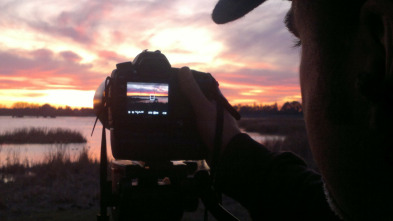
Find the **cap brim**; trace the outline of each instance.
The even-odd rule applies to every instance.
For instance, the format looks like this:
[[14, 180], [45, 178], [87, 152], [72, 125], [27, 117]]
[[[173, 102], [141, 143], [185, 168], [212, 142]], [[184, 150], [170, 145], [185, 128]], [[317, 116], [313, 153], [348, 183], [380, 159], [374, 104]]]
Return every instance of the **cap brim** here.
[[216, 5], [213, 11], [212, 16], [213, 21], [218, 24], [223, 24], [237, 19], [243, 16], [264, 2], [266, 0], [220, 0]]

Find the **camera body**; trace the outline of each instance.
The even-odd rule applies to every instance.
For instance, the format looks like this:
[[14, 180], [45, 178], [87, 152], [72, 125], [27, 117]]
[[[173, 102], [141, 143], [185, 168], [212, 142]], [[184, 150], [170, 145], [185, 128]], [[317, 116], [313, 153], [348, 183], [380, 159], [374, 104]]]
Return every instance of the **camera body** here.
[[[172, 68], [165, 55], [158, 51], [153, 52], [143, 51], [131, 62], [120, 63], [116, 65], [117, 69], [113, 70], [109, 81], [104, 81], [97, 90], [94, 99], [94, 110], [104, 126], [110, 130], [112, 153], [115, 159], [150, 161], [189, 160], [198, 160], [206, 158], [206, 148], [202, 142], [197, 131], [195, 116], [190, 103], [181, 91], [177, 76], [180, 69]], [[202, 91], [208, 99], [213, 99], [214, 93], [218, 92], [218, 83], [210, 74], [196, 71], [191, 72]]]

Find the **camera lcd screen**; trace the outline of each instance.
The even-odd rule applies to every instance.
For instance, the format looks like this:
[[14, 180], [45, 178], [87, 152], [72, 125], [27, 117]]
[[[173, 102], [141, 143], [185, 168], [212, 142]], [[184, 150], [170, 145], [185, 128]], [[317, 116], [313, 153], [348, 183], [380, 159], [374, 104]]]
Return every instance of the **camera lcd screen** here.
[[127, 113], [131, 115], [140, 115], [163, 116], [168, 115], [168, 97], [169, 87], [167, 83], [156, 83], [134, 82], [127, 82]]

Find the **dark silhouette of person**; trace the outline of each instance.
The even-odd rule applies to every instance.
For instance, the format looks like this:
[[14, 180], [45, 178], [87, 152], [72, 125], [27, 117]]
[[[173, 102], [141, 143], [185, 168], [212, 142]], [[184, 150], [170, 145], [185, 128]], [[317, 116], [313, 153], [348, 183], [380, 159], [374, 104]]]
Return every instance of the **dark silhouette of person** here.
[[[300, 79], [303, 109], [310, 147], [321, 174], [308, 170], [302, 160], [290, 153], [272, 153], [240, 131], [235, 120], [225, 111], [223, 139], [217, 172], [216, 185], [221, 191], [237, 200], [250, 211], [251, 218], [258, 220], [393, 220], [393, 91], [393, 0], [294, 0], [285, 20], [289, 31], [298, 38], [301, 43]], [[200, 134], [212, 153], [215, 125], [215, 105], [204, 97], [192, 77], [188, 68], [184, 67], [180, 71], [179, 78], [184, 92], [191, 101], [197, 117]], [[213, 12], [213, 20], [219, 24], [227, 23], [241, 17], [262, 3], [264, 0], [219, 0]]]

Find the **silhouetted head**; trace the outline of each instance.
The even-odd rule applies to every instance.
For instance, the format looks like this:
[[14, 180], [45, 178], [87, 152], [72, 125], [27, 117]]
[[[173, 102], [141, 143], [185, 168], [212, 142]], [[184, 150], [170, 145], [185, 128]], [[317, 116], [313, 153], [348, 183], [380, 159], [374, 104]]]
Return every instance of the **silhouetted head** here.
[[[300, 80], [304, 114], [311, 148], [315, 159], [325, 181], [326, 188], [337, 211], [347, 220], [393, 220], [393, 75], [393, 0], [294, 0], [285, 20], [288, 28], [301, 42]], [[226, 23], [242, 16], [263, 2], [248, 0], [221, 0], [214, 9], [213, 20], [217, 23]]]

